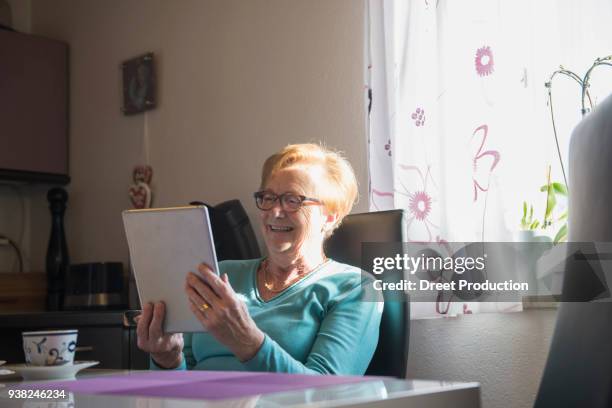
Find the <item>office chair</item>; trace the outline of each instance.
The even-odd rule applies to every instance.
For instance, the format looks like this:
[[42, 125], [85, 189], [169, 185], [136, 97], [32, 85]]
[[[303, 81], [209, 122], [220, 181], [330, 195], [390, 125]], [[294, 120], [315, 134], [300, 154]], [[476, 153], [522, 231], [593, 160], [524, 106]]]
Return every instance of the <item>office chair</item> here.
[[[362, 260], [362, 242], [381, 242], [388, 243], [385, 248], [394, 253], [402, 248], [401, 243], [405, 241], [406, 225], [406, 217], [403, 210], [384, 211], [348, 215], [341, 225], [327, 241], [325, 245], [325, 252], [327, 256], [339, 262], [346, 263], [360, 268]], [[391, 376], [405, 379], [409, 344], [410, 304], [406, 297], [401, 302], [396, 298], [390, 299], [385, 292], [385, 304], [381, 320], [379, 341], [373, 358], [367, 370], [365, 375]], [[402, 271], [386, 272], [378, 277], [388, 282], [396, 282], [403, 279]]]
[[189, 205], [204, 205], [208, 208], [214, 240], [216, 253], [218, 261], [227, 260], [234, 260], [259, 258], [261, 254], [254, 232], [249, 219], [240, 201], [235, 199], [212, 206], [200, 201], [192, 201]]
[[[585, 282], [589, 271], [584, 268], [566, 267], [561, 301], [582, 299], [582, 302], [561, 303], [558, 312], [556, 325], [545, 369], [535, 403], [535, 408], [554, 407], [574, 407], [607, 408], [612, 407], [612, 305], [609, 288], [611, 280], [609, 274], [599, 281], [600, 286]], [[612, 185], [610, 181], [612, 168], [612, 95], [605, 100], [577, 126], [573, 133], [570, 144], [569, 205], [569, 243], [601, 242], [612, 243], [612, 213], [609, 208], [612, 201]], [[584, 301], [603, 296], [605, 300], [596, 303]], [[605, 269], [610, 269], [609, 262], [601, 262]]]

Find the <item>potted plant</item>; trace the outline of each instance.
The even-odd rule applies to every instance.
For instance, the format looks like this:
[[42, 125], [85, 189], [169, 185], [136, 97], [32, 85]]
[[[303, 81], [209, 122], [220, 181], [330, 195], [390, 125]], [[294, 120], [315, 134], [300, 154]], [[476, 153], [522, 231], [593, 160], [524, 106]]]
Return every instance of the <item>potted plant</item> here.
[[551, 182], [550, 177], [551, 170], [548, 166], [547, 184], [540, 188], [540, 192], [546, 192], [547, 196], [546, 201], [546, 207], [542, 225], [542, 230], [554, 227], [558, 223], [562, 223], [553, 238], [553, 245], [567, 240], [568, 227], [567, 224], [568, 211], [567, 210], [562, 213], [555, 219], [554, 214], [554, 210], [557, 204], [557, 196], [568, 197], [567, 185], [559, 182]]
[[534, 244], [521, 247], [525, 263], [522, 270], [521, 279], [529, 283], [530, 287], [537, 288], [539, 295], [553, 293], [552, 289], [558, 286], [559, 277], [542, 275], [539, 273], [537, 263], [541, 257], [557, 244], [567, 240], [568, 226], [567, 227], [568, 210], [558, 214], [557, 206], [559, 197], [567, 197], [568, 191], [565, 184], [551, 181], [549, 165], [546, 184], [540, 187], [540, 191], [546, 193], [546, 198], [544, 215], [541, 221], [535, 218], [533, 206], [523, 202], [523, 215], [521, 219], [521, 230], [519, 234], [519, 242]]
[[[540, 192], [546, 192], [546, 202], [544, 216], [541, 222], [534, 218], [534, 212], [533, 205], [528, 206], [527, 202], [523, 201], [523, 215], [521, 219], [521, 228], [519, 234], [519, 241], [524, 242], [551, 242], [554, 244], [567, 241], [568, 228], [567, 223], [568, 211], [566, 210], [557, 216], [555, 211], [558, 201], [558, 196], [567, 197], [568, 193], [567, 186], [559, 182], [551, 182], [550, 175], [551, 170], [548, 166], [547, 183], [540, 188]], [[561, 223], [556, 233], [552, 237], [549, 231], [555, 227]], [[535, 234], [539, 231], [543, 233], [540, 236]]]

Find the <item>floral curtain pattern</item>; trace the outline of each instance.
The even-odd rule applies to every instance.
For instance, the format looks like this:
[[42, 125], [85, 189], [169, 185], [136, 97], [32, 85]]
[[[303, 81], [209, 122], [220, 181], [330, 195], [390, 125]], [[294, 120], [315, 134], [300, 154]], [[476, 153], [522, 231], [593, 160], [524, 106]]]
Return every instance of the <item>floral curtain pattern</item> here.
[[[369, 199], [371, 212], [402, 207], [408, 214], [408, 241], [416, 242], [512, 241], [519, 224], [522, 201], [529, 201], [539, 212], [540, 186], [544, 184], [546, 168], [550, 163], [555, 178], [560, 179], [560, 165], [556, 153], [546, 104], [544, 82], [560, 63], [588, 66], [594, 57], [612, 54], [612, 32], [604, 20], [612, 15], [612, 4], [594, 0], [577, 3], [569, 0], [518, 1], [490, 0], [446, 1], [442, 0], [369, 0], [366, 27], [367, 87], [370, 97], [368, 152], [369, 156]], [[518, 304], [473, 304], [450, 299], [448, 307], [434, 304], [413, 305], [415, 316], [453, 314], [489, 310], [521, 310]], [[557, 90], [563, 103], [555, 107], [563, 117], [565, 157], [571, 130], [581, 117], [572, 84], [560, 84]], [[584, 36], [588, 32], [594, 37], [588, 44], [566, 50], [568, 30]], [[603, 22], [598, 27], [588, 18]]]

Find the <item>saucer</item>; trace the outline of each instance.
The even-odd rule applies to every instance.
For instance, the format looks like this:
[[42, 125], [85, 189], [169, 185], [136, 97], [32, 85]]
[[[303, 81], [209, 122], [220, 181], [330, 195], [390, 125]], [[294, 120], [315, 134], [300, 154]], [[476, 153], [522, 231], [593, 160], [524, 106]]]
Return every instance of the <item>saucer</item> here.
[[9, 365], [2, 367], [15, 371], [26, 380], [45, 380], [68, 379], [74, 379], [76, 374], [81, 370], [99, 364], [99, 361], [75, 361], [74, 364], [70, 364], [54, 366], [36, 366], [23, 364]]
[[[8, 370], [1, 368], [0, 369], [0, 376], [14, 374], [14, 371]], [[4, 365], [6, 362], [7, 361], [1, 360], [0, 361], [0, 366]]]

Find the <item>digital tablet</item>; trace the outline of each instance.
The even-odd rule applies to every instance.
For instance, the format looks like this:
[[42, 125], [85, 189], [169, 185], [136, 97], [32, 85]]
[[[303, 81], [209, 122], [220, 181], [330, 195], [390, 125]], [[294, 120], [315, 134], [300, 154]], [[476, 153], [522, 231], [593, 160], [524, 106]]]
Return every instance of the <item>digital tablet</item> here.
[[202, 325], [193, 314], [189, 307], [190, 302], [184, 290], [186, 277], [189, 271], [198, 273], [198, 264], [203, 263], [208, 264], [215, 273], [219, 273], [208, 210], [205, 206], [192, 206], [188, 207], [165, 208], [124, 211], [122, 215], [128, 244], [132, 268], [134, 272], [138, 293], [142, 305], [151, 302], [163, 301], [167, 307], [163, 326], [164, 332], [172, 333], [205, 331]]

